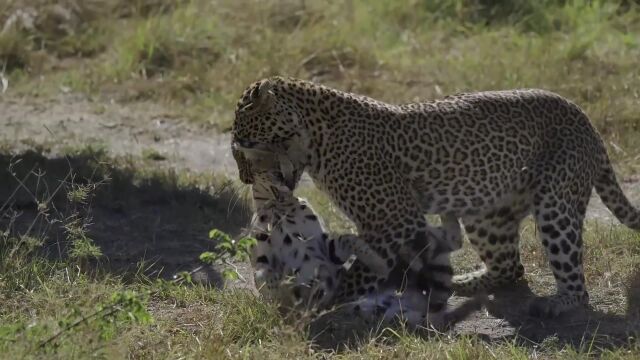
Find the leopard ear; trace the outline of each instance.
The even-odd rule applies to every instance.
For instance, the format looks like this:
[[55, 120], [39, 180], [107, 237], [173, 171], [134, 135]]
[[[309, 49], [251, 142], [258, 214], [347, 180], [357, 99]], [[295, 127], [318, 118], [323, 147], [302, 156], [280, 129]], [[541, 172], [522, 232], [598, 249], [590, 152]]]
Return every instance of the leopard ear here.
[[274, 100], [273, 83], [269, 79], [265, 79], [255, 88], [251, 92], [249, 96], [249, 104], [246, 109], [253, 111], [260, 110], [266, 110], [270, 107]]

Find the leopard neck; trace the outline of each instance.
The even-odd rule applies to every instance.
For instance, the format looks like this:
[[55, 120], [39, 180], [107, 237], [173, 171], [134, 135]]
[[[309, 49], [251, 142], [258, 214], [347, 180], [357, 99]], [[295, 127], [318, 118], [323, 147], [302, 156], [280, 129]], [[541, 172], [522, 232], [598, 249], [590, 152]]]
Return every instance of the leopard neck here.
[[[275, 96], [284, 108], [289, 108], [299, 126], [296, 132], [299, 136], [290, 154], [298, 158], [293, 162], [302, 163], [313, 172], [313, 168], [320, 166], [321, 159], [324, 155], [319, 151], [327, 146], [334, 137], [350, 134], [356, 137], [368, 138], [375, 135], [369, 129], [376, 127], [389, 127], [388, 119], [396, 117], [398, 113], [404, 111], [398, 106], [389, 104], [364, 96], [338, 90], [312, 82], [295, 79], [273, 78]], [[381, 131], [377, 134], [384, 134], [389, 132]], [[370, 139], [375, 142], [380, 139]], [[395, 114], [396, 116], [386, 116]]]

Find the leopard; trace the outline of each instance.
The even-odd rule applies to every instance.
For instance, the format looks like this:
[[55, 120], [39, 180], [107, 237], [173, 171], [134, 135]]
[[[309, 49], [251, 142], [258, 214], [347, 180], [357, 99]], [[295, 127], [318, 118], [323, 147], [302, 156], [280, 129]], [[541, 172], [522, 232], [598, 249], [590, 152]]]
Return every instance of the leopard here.
[[[341, 298], [338, 294], [344, 294], [340, 287], [349, 286], [351, 279], [362, 275], [357, 269], [351, 270], [354, 263], [358, 263], [356, 247], [367, 245], [355, 240], [353, 234], [336, 235], [328, 233], [322, 220], [306, 199], [295, 197], [292, 191], [277, 181], [269, 181], [269, 188], [262, 191], [262, 202], [257, 207], [252, 221], [251, 234], [257, 240], [255, 246], [251, 248], [251, 264], [254, 270], [255, 285], [263, 297], [276, 301], [283, 311], [297, 310], [314, 311], [331, 308], [350, 318], [356, 318], [372, 324], [400, 322], [409, 329], [425, 328], [443, 330], [448, 329], [474, 311], [479, 309], [488, 301], [483, 295], [471, 299], [455, 309], [442, 308], [437, 311], [429, 311], [430, 304], [437, 303], [413, 286], [411, 275], [406, 274], [402, 284], [388, 283], [375, 293], [368, 293], [352, 299]], [[439, 263], [444, 266], [449, 265], [449, 257], [444, 253]], [[446, 301], [448, 294], [441, 298]]]
[[632, 229], [640, 230], [640, 211], [632, 205], [621, 189], [602, 138], [586, 114], [578, 105], [558, 94], [543, 89], [519, 89], [466, 92], [420, 102], [393, 104], [305, 80], [275, 76], [256, 81], [246, 88], [237, 103], [231, 133], [231, 145], [241, 181], [248, 184], [264, 181], [253, 175], [268, 167], [284, 169], [287, 186], [295, 189], [305, 171], [313, 181], [356, 226], [358, 237], [386, 261], [373, 286], [384, 283], [407, 256], [419, 254], [426, 271], [438, 241], [426, 229], [432, 228], [424, 214], [432, 214], [459, 219], [471, 246], [484, 264], [480, 270], [454, 276], [452, 287], [460, 295], [493, 290], [516, 282], [525, 275], [519, 247], [521, 222], [531, 215], [557, 286], [553, 295], [532, 297], [528, 307], [530, 315], [549, 318], [589, 304], [589, 296], [585, 282], [583, 228], [586, 210], [593, 189], [621, 223]]

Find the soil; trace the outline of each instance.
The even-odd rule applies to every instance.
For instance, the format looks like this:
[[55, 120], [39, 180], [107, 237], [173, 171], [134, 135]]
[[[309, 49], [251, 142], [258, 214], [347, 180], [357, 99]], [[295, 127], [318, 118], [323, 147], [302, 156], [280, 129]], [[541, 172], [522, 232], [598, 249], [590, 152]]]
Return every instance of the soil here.
[[[0, 98], [0, 143], [6, 147], [0, 158], [2, 170], [15, 161], [14, 154], [38, 148], [46, 150], [47, 157], [34, 160], [49, 170], [48, 179], [52, 189], [69, 168], [85, 168], [91, 159], [65, 157], [66, 149], [90, 145], [103, 146], [112, 155], [140, 157], [153, 162], [156, 167], [192, 172], [221, 173], [237, 179], [237, 170], [229, 149], [229, 135], [218, 133], [214, 128], [195, 125], [174, 112], [155, 104], [144, 103], [124, 104], [92, 100], [84, 96], [65, 94], [53, 99], [30, 99]], [[214, 246], [207, 236], [208, 230], [215, 227], [234, 235], [240, 234], [249, 221], [249, 209], [236, 205], [240, 202], [233, 189], [220, 189], [213, 193], [195, 189], [186, 189], [149, 182], [141, 185], [126, 174], [116, 174], [119, 182], [118, 192], [108, 191], [97, 195], [90, 212], [92, 237], [109, 260], [106, 265], [118, 272], [135, 272], [140, 260], [149, 261], [147, 270], [171, 276], [179, 271], [193, 271], [194, 279], [222, 285], [218, 272], [199, 263], [196, 256]], [[526, 315], [526, 304], [533, 294], [524, 285], [497, 293], [487, 311], [478, 312], [455, 326], [454, 333], [478, 334], [490, 341], [514, 338], [534, 345], [544, 341], [570, 342], [575, 345], [587, 344], [595, 337], [599, 344], [626, 344], [629, 334], [640, 331], [639, 320], [631, 314], [610, 314], [604, 307], [567, 314], [560, 318], [542, 321]], [[11, 194], [22, 177], [6, 173], [0, 179], [3, 183], [0, 200], [3, 227], [12, 226], [14, 231], [25, 232], [38, 218], [38, 203], [29, 192]], [[51, 253], [62, 253], [64, 228], [40, 220], [43, 231], [49, 231], [48, 244]], [[588, 212], [588, 218], [608, 222], [617, 222], [594, 193]], [[640, 204], [640, 177], [621, 178], [623, 188], [634, 204]], [[253, 281], [248, 264], [238, 264], [239, 271], [246, 280], [235, 285], [251, 288]], [[630, 293], [628, 301], [630, 309], [640, 309], [640, 296]], [[20, 221], [6, 214], [8, 210], [21, 214]], [[323, 336], [335, 339], [333, 331], [324, 331]], [[452, 305], [460, 303], [462, 298], [452, 297]], [[307, 178], [302, 186], [311, 186]]]
[[195, 126], [177, 114], [152, 103], [133, 103], [125, 105], [100, 101], [96, 102], [80, 95], [64, 95], [54, 99], [0, 99], [0, 143], [8, 144], [13, 150], [31, 149], [38, 143], [51, 150], [52, 155], [61, 154], [66, 148], [91, 145], [96, 146], [104, 146], [112, 155], [122, 155], [145, 156], [159, 160], [157, 165], [198, 172], [216, 171], [234, 176], [237, 171], [229, 150], [230, 137], [226, 134], [219, 134], [211, 127]]

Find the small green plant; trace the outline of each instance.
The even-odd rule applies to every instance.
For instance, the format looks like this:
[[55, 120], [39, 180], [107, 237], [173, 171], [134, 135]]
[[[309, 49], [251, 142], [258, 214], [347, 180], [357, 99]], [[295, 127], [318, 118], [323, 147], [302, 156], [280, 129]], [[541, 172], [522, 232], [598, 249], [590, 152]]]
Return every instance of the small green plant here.
[[88, 260], [98, 258], [102, 256], [101, 250], [87, 234], [85, 227], [81, 219], [74, 217], [69, 220], [65, 226], [66, 232], [71, 245], [69, 252], [69, 258], [83, 262]]
[[209, 238], [217, 243], [215, 247], [216, 252], [204, 252], [198, 258], [203, 262], [210, 265], [221, 265], [223, 268], [223, 276], [227, 279], [234, 280], [241, 277], [233, 263], [246, 261], [249, 259], [251, 247], [256, 244], [256, 240], [251, 237], [244, 237], [237, 241], [233, 239], [227, 234], [217, 229], [214, 229], [209, 232]]
[[40, 344], [41, 348], [54, 344], [63, 336], [70, 334], [73, 330], [82, 325], [94, 326], [98, 330], [101, 340], [108, 340], [114, 337], [117, 333], [119, 329], [135, 324], [151, 324], [153, 319], [146, 306], [147, 298], [143, 295], [130, 290], [124, 291], [117, 291], [113, 293], [108, 301], [102, 302], [97, 305], [92, 313], [88, 314], [84, 314], [77, 308], [73, 308], [70, 314], [58, 321], [59, 330], [44, 340]]
[[39, 238], [30, 235], [26, 235], [18, 237], [8, 237], [6, 232], [0, 235], [1, 247], [3, 251], [3, 258], [11, 258], [30, 255], [31, 254], [43, 245], [43, 240]]
[[[69, 206], [66, 212], [67, 214], [63, 219], [63, 227], [66, 233], [69, 246], [68, 251], [69, 258], [76, 263], [80, 270], [85, 271], [89, 270], [89, 262], [103, 256], [101, 249], [95, 243], [88, 233], [88, 229], [91, 222], [90, 213], [91, 200], [96, 190], [104, 182], [94, 182], [82, 183], [76, 181], [77, 174], [72, 171], [66, 176], [71, 181], [65, 186], [67, 202], [69, 202]], [[46, 203], [45, 206], [43, 211], [46, 210]]]
[[76, 204], [85, 204], [89, 197], [91, 190], [95, 187], [89, 184], [73, 184], [67, 193], [67, 197], [70, 202]]

